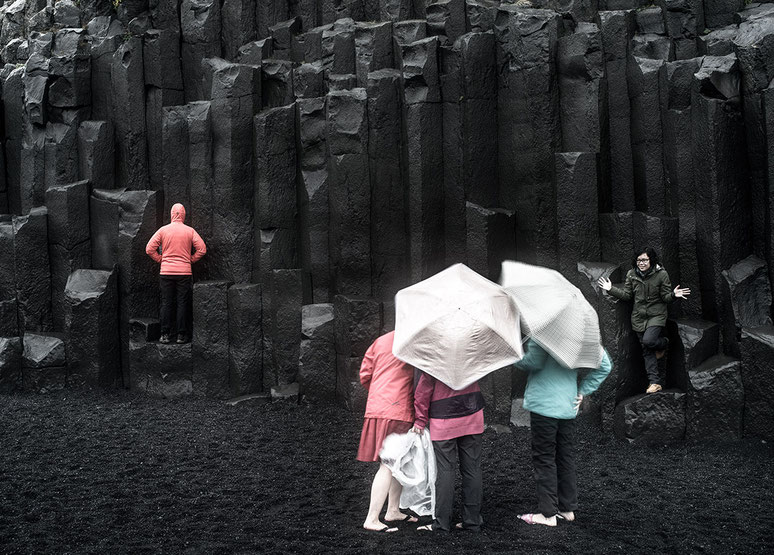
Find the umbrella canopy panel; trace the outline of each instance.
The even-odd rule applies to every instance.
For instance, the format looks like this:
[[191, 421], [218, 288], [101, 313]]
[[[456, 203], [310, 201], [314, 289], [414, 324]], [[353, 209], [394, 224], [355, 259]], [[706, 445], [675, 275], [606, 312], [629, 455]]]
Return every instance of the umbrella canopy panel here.
[[514, 299], [520, 312], [522, 323], [522, 332], [533, 339], [549, 352], [557, 361], [569, 368], [597, 368], [602, 361], [602, 346], [597, 313], [581, 292], [557, 271], [547, 268], [506, 260], [502, 265], [501, 284]]
[[421, 282], [399, 291], [396, 297], [396, 328], [393, 349], [395, 356], [419, 368], [455, 389], [463, 389], [490, 372], [516, 362], [523, 356], [518, 309], [508, 294], [500, 287], [462, 264], [457, 264]]

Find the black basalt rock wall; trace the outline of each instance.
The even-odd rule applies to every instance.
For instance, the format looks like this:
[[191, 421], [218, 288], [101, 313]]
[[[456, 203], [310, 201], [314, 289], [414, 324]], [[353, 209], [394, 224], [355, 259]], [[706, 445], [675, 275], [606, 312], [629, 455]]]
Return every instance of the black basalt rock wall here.
[[[287, 395], [296, 382], [308, 402], [337, 402], [356, 409], [364, 402], [356, 373], [368, 343], [393, 327], [395, 291], [459, 261], [496, 280], [501, 260], [511, 258], [556, 268], [578, 286], [598, 310], [603, 339], [615, 363], [614, 373], [589, 402], [607, 429], [629, 439], [772, 436], [772, 408], [768, 396], [774, 240], [774, 3], [709, 0], [647, 2], [636, 0], [97, 0], [43, 2], [5, 0], [0, 8], [0, 392], [100, 385], [134, 388], [159, 396], [205, 395], [219, 398], [271, 391]], [[640, 347], [629, 325], [630, 306], [602, 294], [594, 285], [600, 275], [622, 282], [634, 249], [654, 245], [674, 283], [692, 288], [691, 298], [671, 305], [665, 393], [646, 396]], [[158, 267], [145, 255], [144, 246], [177, 201], [187, 206], [187, 220], [208, 244], [208, 253], [194, 268], [192, 345], [158, 345]], [[503, 371], [486, 384], [493, 419], [507, 421], [508, 399], [519, 396], [524, 383]]]

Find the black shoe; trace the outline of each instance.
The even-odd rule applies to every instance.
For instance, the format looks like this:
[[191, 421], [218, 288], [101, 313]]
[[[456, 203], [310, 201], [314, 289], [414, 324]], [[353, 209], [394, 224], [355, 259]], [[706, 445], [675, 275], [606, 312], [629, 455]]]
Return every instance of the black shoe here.
[[159, 343], [166, 344], [170, 343], [170, 339], [169, 334], [163, 334], [160, 336]]
[[180, 334], [177, 339], [177, 343], [180, 344], [188, 343], [189, 341], [187, 334]]

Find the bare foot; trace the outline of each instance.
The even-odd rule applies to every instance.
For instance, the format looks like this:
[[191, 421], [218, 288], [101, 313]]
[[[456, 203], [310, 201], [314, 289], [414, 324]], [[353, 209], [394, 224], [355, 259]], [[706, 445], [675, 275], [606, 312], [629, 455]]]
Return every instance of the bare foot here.
[[418, 519], [410, 515], [400, 512], [394, 514], [390, 513], [385, 514], [384, 520], [387, 522], [409, 522], [411, 523], [418, 522]]
[[375, 527], [371, 525], [364, 524], [363, 527], [365, 530], [382, 533], [388, 533], [397, 532], [399, 528], [391, 527], [384, 525]]
[[418, 532], [419, 531], [433, 531], [432, 525], [430, 524], [426, 524], [428, 525], [424, 525], [417, 527]]

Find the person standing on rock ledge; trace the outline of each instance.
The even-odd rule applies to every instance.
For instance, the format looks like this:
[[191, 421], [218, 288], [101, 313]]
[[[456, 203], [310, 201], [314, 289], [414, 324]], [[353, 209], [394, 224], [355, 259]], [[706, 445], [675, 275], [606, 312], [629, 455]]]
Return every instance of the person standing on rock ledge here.
[[171, 207], [171, 223], [159, 228], [146, 245], [146, 253], [155, 261], [161, 264], [160, 273], [161, 307], [160, 314], [161, 332], [160, 343], [167, 343], [171, 341], [172, 318], [173, 308], [176, 313], [177, 343], [187, 343], [190, 339], [190, 332], [187, 328], [189, 318], [188, 309], [190, 303], [192, 287], [192, 277], [191, 264], [201, 259], [206, 253], [206, 245], [197, 232], [191, 227], [184, 223], [186, 213], [183, 204], [177, 203]]
[[678, 298], [685, 298], [691, 293], [689, 288], [680, 288], [679, 284], [672, 290], [669, 277], [665, 269], [660, 266], [657, 252], [652, 247], [647, 247], [635, 253], [632, 263], [632, 269], [627, 272], [623, 289], [612, 286], [611, 281], [603, 276], [599, 278], [598, 285], [613, 296], [624, 301], [634, 300], [631, 318], [632, 328], [637, 334], [641, 344], [649, 385], [645, 393], [655, 393], [662, 390], [663, 382], [658, 370], [658, 360], [665, 355], [669, 342], [668, 338], [660, 336], [666, 325], [667, 315], [667, 304]]

